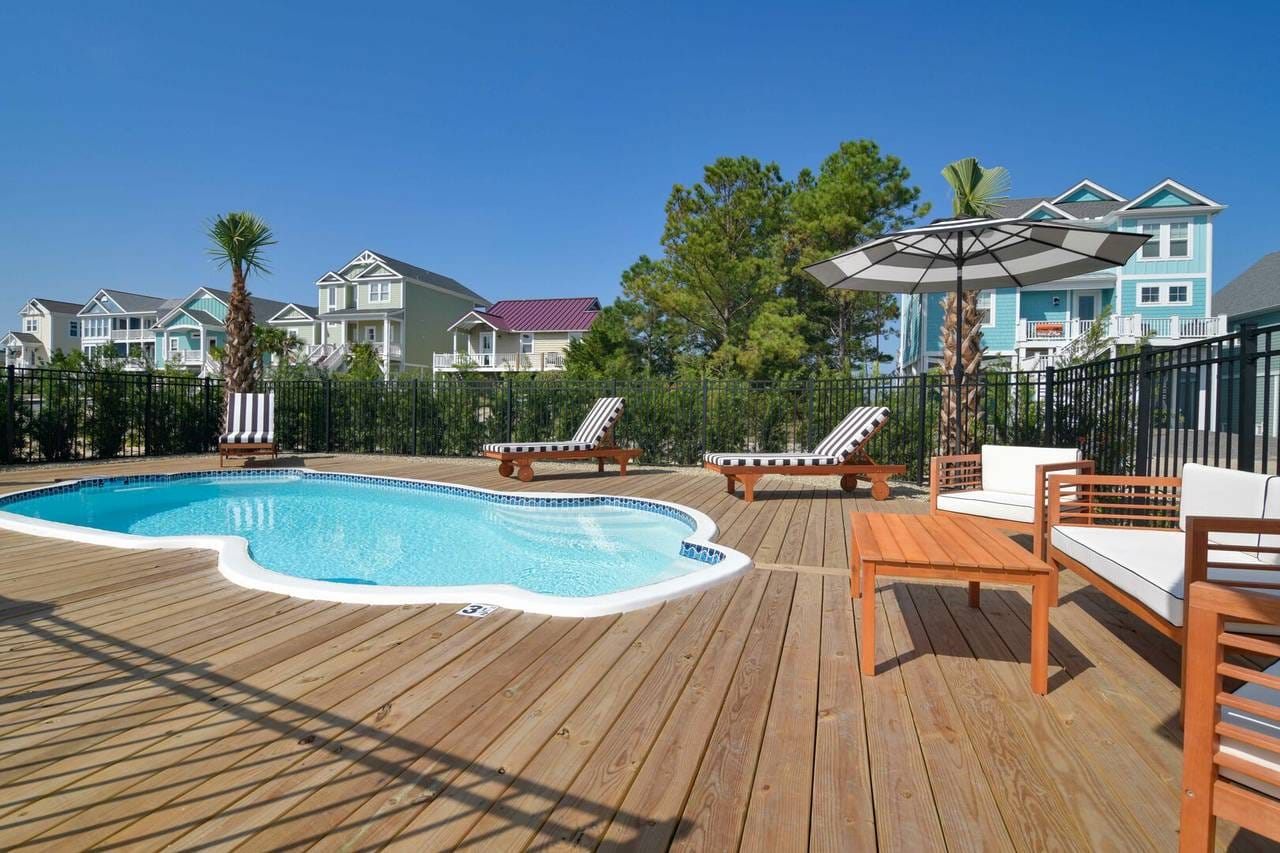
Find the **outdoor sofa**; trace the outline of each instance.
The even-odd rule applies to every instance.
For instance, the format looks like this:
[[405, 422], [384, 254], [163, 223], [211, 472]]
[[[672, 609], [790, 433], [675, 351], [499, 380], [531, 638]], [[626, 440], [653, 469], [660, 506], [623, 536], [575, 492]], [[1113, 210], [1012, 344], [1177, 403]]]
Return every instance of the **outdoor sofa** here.
[[1093, 461], [1082, 459], [1078, 449], [984, 445], [977, 454], [934, 456], [930, 466], [930, 503], [933, 514], [958, 515], [988, 519], [1001, 529], [1032, 534], [1033, 552], [1040, 559], [1045, 559], [1047, 476], [1052, 473], [1092, 474], [1095, 470]]
[[246, 456], [269, 455], [273, 458], [278, 457], [278, 446], [275, 435], [274, 422], [274, 394], [233, 392], [228, 395], [226, 408], [225, 429], [218, 442], [220, 468], [232, 456]]
[[[1181, 805], [1180, 848], [1185, 853], [1214, 850], [1216, 819], [1220, 817], [1280, 843], [1280, 660], [1259, 671], [1231, 656], [1243, 653], [1266, 659], [1280, 658], [1280, 641], [1256, 635], [1260, 628], [1280, 626], [1280, 570], [1272, 582], [1261, 586], [1237, 587], [1197, 580], [1188, 590], [1183, 749], [1184, 765]], [[1280, 543], [1280, 520], [1198, 518], [1188, 520], [1188, 564], [1195, 564], [1197, 574], [1221, 560], [1209, 549], [1222, 550], [1209, 542], [1224, 535], [1256, 537], [1258, 542]], [[1267, 543], [1258, 554], [1275, 557], [1280, 548]], [[1233, 691], [1225, 682], [1229, 679], [1241, 684]], [[1226, 552], [1232, 560], [1240, 552]]]
[[870, 458], [865, 448], [875, 433], [887, 423], [890, 413], [886, 407], [858, 407], [851, 412], [809, 453], [709, 453], [704, 456], [704, 467], [726, 476], [726, 491], [733, 495], [737, 481], [742, 483], [744, 502], [753, 502], [756, 482], [766, 474], [791, 475], [839, 475], [841, 488], [846, 491], [853, 491], [860, 477], [871, 482], [871, 496], [878, 501], [886, 500], [890, 492], [887, 480], [888, 476], [906, 474], [906, 465], [879, 465]]
[[571, 460], [596, 459], [598, 471], [604, 471], [605, 460], [612, 460], [619, 465], [619, 476], [626, 476], [628, 462], [641, 455], [641, 450], [615, 447], [613, 440], [613, 430], [624, 409], [624, 397], [605, 397], [597, 399], [572, 438], [565, 441], [499, 443], [484, 444], [481, 455], [500, 461], [499, 472], [502, 477], [510, 477], [514, 472], [520, 481], [528, 482], [533, 479], [533, 462], [539, 460]]

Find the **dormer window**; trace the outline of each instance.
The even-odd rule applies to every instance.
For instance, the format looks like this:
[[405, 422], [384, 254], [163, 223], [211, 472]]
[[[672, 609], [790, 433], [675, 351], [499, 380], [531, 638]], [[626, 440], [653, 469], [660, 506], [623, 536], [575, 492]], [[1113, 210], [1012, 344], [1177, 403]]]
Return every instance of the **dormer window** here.
[[385, 303], [390, 302], [390, 282], [375, 282], [369, 284], [369, 303]]
[[27, 333], [37, 333], [39, 328], [39, 319], [36, 317], [24, 317], [23, 330]]

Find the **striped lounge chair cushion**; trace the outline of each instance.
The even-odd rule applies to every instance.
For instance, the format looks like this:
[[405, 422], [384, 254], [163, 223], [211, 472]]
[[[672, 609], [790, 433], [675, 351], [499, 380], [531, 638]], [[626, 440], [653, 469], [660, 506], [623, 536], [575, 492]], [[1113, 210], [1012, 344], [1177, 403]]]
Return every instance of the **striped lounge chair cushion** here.
[[574, 436], [566, 441], [506, 443], [487, 444], [482, 447], [485, 452], [508, 453], [570, 452], [582, 452], [596, 449], [610, 427], [614, 425], [622, 413], [624, 401], [622, 397], [598, 398], [581, 424]]
[[705, 455], [705, 461], [724, 467], [783, 467], [836, 465], [840, 461], [833, 457], [807, 454], [769, 453], [710, 453]]
[[274, 443], [274, 395], [269, 393], [234, 393], [229, 398], [227, 408], [226, 431], [218, 441], [223, 444], [265, 444]]
[[482, 449], [486, 452], [507, 453], [569, 452], [586, 451], [593, 449], [592, 445], [580, 442], [564, 441], [566, 442], [538, 442], [485, 444]]
[[861, 407], [854, 410], [824, 438], [811, 453], [709, 453], [704, 456], [705, 461], [719, 466], [740, 467], [784, 467], [840, 465], [858, 450], [865, 441], [889, 416], [889, 409], [882, 407]]

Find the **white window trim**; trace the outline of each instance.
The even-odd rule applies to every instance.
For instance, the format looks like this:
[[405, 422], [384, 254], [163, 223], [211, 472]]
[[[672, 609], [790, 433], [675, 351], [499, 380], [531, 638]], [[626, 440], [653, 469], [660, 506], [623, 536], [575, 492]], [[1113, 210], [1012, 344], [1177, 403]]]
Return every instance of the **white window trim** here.
[[997, 302], [995, 290], [984, 290], [979, 292], [979, 310], [981, 310], [981, 297], [985, 294], [988, 298], [988, 321], [981, 324], [983, 328], [991, 328], [997, 326]]
[[338, 306], [337, 287], [331, 284], [328, 288], [328, 306], [329, 310], [336, 310]]
[[378, 303], [378, 304], [391, 302], [391, 293], [390, 282], [371, 282], [368, 284], [369, 292], [368, 300], [370, 304]]
[[[1137, 281], [1135, 292], [1135, 310], [1139, 311], [1145, 307], [1158, 307], [1162, 306], [1175, 307], [1191, 306], [1194, 301], [1194, 283], [1187, 281], [1160, 282], [1154, 281]], [[1186, 287], [1187, 299], [1183, 301], [1170, 301], [1169, 292], [1171, 287]], [[1152, 302], [1143, 302], [1142, 297], [1143, 288], [1153, 288], [1157, 290], [1158, 301]]]
[[68, 322], [68, 337], [79, 338], [80, 336], [80, 324], [79, 320], [73, 319]]
[[167, 350], [171, 353], [179, 351], [180, 340], [178, 336], [175, 335], [168, 338], [169, 345]]
[[[1158, 235], [1153, 239], [1160, 249], [1157, 256], [1143, 257], [1143, 248], [1140, 248], [1135, 258], [1138, 262], [1174, 261], [1188, 261], [1194, 259], [1194, 221], [1190, 218], [1173, 218], [1173, 219], [1154, 221], [1149, 220], [1139, 221], [1136, 227], [1137, 233], [1143, 233], [1144, 226], [1159, 226]], [[1187, 228], [1187, 255], [1170, 256], [1170, 246], [1171, 228], [1172, 224], [1185, 224]]]
[[25, 317], [23, 323], [23, 329], [24, 333], [31, 334], [38, 333], [39, 329], [39, 317]]
[[[520, 354], [533, 354], [534, 350], [534, 335], [531, 333], [521, 333], [519, 339]], [[528, 346], [527, 350], [525, 349], [526, 341]]]

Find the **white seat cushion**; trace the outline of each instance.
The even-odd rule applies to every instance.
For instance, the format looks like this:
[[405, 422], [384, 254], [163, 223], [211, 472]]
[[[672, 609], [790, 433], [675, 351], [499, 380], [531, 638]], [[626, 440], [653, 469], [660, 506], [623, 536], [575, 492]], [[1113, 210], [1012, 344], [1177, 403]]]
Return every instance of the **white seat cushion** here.
[[840, 464], [841, 460], [835, 457], [809, 454], [767, 453], [709, 453], [704, 456], [705, 461], [721, 467], [781, 467], [814, 466], [834, 466]]
[[1035, 469], [1036, 465], [1076, 461], [1080, 458], [1079, 450], [1072, 448], [1051, 448], [1016, 446], [984, 445], [981, 450], [982, 489], [987, 491], [1031, 495], [1036, 492]]
[[1028, 523], [1032, 523], [1034, 519], [1033, 496], [1029, 494], [1020, 494], [1007, 492], [991, 491], [983, 489], [938, 494], [937, 508], [944, 511], [984, 517]]
[[[1052, 528], [1049, 538], [1053, 546], [1144, 604], [1174, 626], [1183, 626], [1185, 586], [1184, 579], [1185, 535], [1178, 530], [1147, 530], [1121, 527], [1060, 525]], [[1208, 579], [1222, 582], [1239, 581], [1280, 581], [1280, 572], [1269, 568], [1255, 571], [1240, 569], [1211, 569]], [[1210, 551], [1211, 559], [1264, 566], [1255, 556], [1246, 553]]]
[[[1280, 773], [1280, 755], [1234, 739], [1223, 737], [1220, 742], [1221, 751], [1256, 764], [1275, 773]], [[1280, 722], [1224, 706], [1221, 710], [1222, 721], [1272, 737], [1280, 737]], [[1280, 708], [1280, 691], [1247, 682], [1234, 695]], [[1280, 789], [1251, 777], [1223, 768], [1222, 775], [1276, 798], [1280, 798]], [[1280, 677], [1280, 660], [1264, 670], [1266, 674]]]
[[[1180, 526], [1185, 530], [1187, 526], [1187, 518], [1193, 516], [1213, 516], [1257, 519], [1280, 518], [1280, 478], [1272, 476], [1189, 463], [1183, 466], [1180, 502]], [[1254, 545], [1262, 544], [1274, 547], [1280, 537], [1249, 534], [1213, 533], [1209, 540], [1221, 544]], [[1280, 564], [1280, 554], [1261, 554], [1260, 558], [1272, 564]]]
[[508, 453], [570, 452], [583, 452], [592, 450], [594, 445], [590, 443], [566, 441], [564, 442], [535, 442], [486, 444], [482, 446], [485, 452]]

